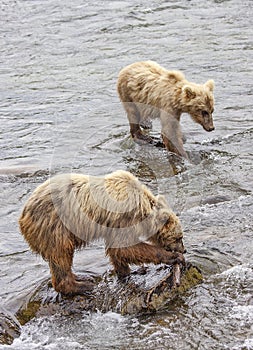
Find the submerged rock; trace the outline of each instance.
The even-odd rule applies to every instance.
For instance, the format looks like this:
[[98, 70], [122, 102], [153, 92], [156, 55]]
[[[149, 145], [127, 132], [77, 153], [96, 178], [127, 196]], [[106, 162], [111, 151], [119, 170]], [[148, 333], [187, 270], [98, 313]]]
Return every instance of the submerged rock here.
[[173, 300], [186, 291], [202, 281], [202, 276], [199, 270], [189, 263], [184, 269], [175, 264], [175, 267], [164, 265], [153, 265], [143, 268], [139, 268], [133, 271], [129, 277], [124, 281], [120, 280], [112, 272], [108, 271], [102, 276], [96, 276], [89, 274], [88, 278], [93, 280], [94, 285], [94, 289], [87, 294], [70, 297], [64, 296], [54, 291], [49, 280], [42, 283], [28, 299], [24, 305], [18, 310], [17, 317], [21, 324], [24, 324], [34, 317], [49, 315], [57, 313], [67, 315], [75, 313], [80, 313], [84, 311], [99, 311], [103, 312], [112, 311], [124, 314], [138, 314], [155, 312], [166, 308]]
[[231, 201], [231, 197], [226, 195], [214, 195], [216, 196], [211, 196], [201, 200], [200, 204], [203, 205], [209, 204], [210, 205], [217, 204], [222, 202]]
[[21, 328], [19, 323], [15, 316], [8, 312], [8, 311], [1, 307], [0, 310], [0, 344], [11, 344], [15, 338], [19, 337], [21, 332]]

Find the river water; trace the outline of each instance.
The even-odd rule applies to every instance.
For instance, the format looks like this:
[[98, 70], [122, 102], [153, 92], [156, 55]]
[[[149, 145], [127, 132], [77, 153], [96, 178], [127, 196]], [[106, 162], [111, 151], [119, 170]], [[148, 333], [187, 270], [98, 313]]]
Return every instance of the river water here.
[[[1, 346], [5, 349], [180, 349], [230, 349], [253, 349], [253, 248], [252, 145], [253, 125], [252, 121], [253, 15], [251, 0], [136, 1], [26, 0], [2, 0], [0, 6], [0, 110], [1, 114], [0, 161], [0, 302], [13, 313], [29, 293], [50, 274], [47, 263], [31, 253], [19, 232], [17, 221], [21, 209], [32, 190], [52, 173], [77, 172], [101, 175], [120, 168], [131, 171], [155, 192], [164, 194], [182, 222], [185, 234], [186, 258], [202, 269], [204, 282], [191, 290], [169, 309], [156, 315], [138, 317], [122, 316], [111, 312], [104, 314], [98, 313], [67, 317], [57, 315], [34, 320], [22, 327], [22, 335], [10, 346]], [[216, 83], [215, 94], [216, 102], [214, 115], [215, 131], [208, 134], [185, 114], [182, 118], [181, 124], [187, 139], [185, 146], [191, 162], [169, 158], [165, 150], [136, 144], [130, 139], [127, 119], [116, 92], [117, 75], [121, 68], [134, 61], [151, 59], [170, 69], [181, 69], [189, 80], [200, 83], [212, 78]], [[76, 255], [75, 270], [79, 272], [87, 270], [102, 273], [108, 268], [108, 262], [104, 255], [104, 245], [100, 242]], [[155, 123], [153, 134], [159, 137], [159, 123]]]

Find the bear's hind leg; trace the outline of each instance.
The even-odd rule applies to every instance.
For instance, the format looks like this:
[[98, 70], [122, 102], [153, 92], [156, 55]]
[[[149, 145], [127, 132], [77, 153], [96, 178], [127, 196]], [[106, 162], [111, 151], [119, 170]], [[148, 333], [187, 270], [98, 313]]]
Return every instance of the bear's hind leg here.
[[91, 281], [82, 279], [74, 275], [71, 268], [72, 266], [73, 255], [64, 260], [64, 264], [61, 262], [56, 262], [50, 259], [49, 263], [51, 274], [52, 280], [52, 284], [54, 288], [57, 292], [61, 292], [63, 294], [69, 295], [84, 294], [88, 292], [93, 289], [94, 285]]
[[149, 136], [144, 134], [143, 133], [140, 126], [141, 120], [140, 113], [135, 103], [133, 102], [124, 102], [123, 104], [125, 109], [127, 113], [128, 121], [129, 119], [130, 131], [131, 135], [136, 142], [141, 144], [146, 143], [152, 143], [153, 139]]

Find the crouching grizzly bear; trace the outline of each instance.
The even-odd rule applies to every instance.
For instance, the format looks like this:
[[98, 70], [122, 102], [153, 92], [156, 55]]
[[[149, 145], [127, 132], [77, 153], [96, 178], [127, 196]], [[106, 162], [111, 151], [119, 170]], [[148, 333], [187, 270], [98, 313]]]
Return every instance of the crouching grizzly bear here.
[[120, 99], [127, 113], [130, 126], [130, 132], [135, 141], [140, 142], [148, 142], [153, 143], [152, 138], [142, 132], [141, 128], [148, 128], [152, 125], [150, 119], [160, 118], [163, 143], [168, 150], [186, 158], [188, 158], [183, 146], [183, 141], [179, 123], [181, 114], [188, 113], [196, 123], [200, 124], [206, 131], [210, 131], [214, 130], [212, 115], [214, 108], [214, 99], [213, 94], [214, 84], [213, 80], [209, 80], [203, 85], [190, 82], [186, 80], [184, 74], [178, 71], [169, 71], [152, 61], [143, 61], [134, 63], [122, 69], [119, 74], [117, 88]]
[[49, 179], [38, 187], [27, 201], [19, 220], [20, 230], [34, 252], [41, 254], [43, 258], [49, 262], [52, 278], [52, 284], [56, 291], [66, 294], [77, 294], [85, 292], [89, 287], [87, 282], [83, 281], [72, 273], [72, 263], [75, 248], [80, 248], [97, 239], [103, 238], [106, 246], [106, 252], [119, 277], [124, 277], [130, 273], [129, 264], [158, 263], [172, 264], [177, 262], [184, 263], [184, 248], [182, 240], [183, 235], [179, 220], [169, 207], [162, 195], [155, 196], [129, 172], [119, 170], [103, 177], [97, 177], [78, 174], [68, 174], [58, 175]]

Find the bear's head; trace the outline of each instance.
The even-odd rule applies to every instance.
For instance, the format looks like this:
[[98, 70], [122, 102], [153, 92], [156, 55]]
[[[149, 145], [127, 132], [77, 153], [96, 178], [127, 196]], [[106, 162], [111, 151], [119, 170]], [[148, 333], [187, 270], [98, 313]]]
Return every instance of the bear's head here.
[[159, 229], [157, 234], [157, 238], [164, 248], [169, 251], [182, 253], [182, 254], [186, 252], [183, 242], [183, 233], [181, 225], [179, 219], [175, 214], [169, 207], [164, 197], [165, 196], [157, 195], [158, 202], [158, 206], [157, 219], [159, 222]]
[[214, 80], [208, 80], [205, 84], [201, 85], [190, 83], [185, 84], [182, 88], [182, 94], [181, 98], [182, 106], [182, 111], [190, 114], [190, 115], [195, 122], [201, 125], [205, 130], [209, 132], [214, 130], [214, 127], [212, 115], [214, 108], [214, 98], [213, 94], [214, 86]]

